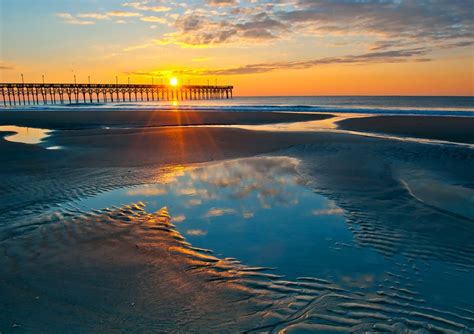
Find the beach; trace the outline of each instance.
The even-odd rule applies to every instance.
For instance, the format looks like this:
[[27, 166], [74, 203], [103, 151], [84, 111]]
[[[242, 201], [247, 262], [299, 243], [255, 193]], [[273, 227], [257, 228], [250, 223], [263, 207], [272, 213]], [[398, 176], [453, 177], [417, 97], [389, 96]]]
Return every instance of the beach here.
[[472, 282], [474, 265], [473, 237], [474, 159], [473, 148], [474, 118], [439, 116], [360, 116], [339, 121], [335, 129], [292, 131], [244, 130], [241, 126], [330, 121], [336, 113], [314, 113], [138, 110], [132, 111], [77, 110], [62, 111], [1, 110], [0, 124], [53, 130], [38, 145], [0, 140], [1, 238], [0, 331], [15, 329], [31, 332], [60, 331], [166, 331], [179, 326], [181, 332], [251, 332], [320, 330], [350, 332], [416, 330], [470, 333], [474, 327]]
[[474, 86], [472, 1], [335, 1], [281, 0], [106, 1], [86, 0], [70, 1], [0, 1], [0, 230], [0, 334], [31, 333], [247, 333], [292, 334], [315, 333], [474, 334]]

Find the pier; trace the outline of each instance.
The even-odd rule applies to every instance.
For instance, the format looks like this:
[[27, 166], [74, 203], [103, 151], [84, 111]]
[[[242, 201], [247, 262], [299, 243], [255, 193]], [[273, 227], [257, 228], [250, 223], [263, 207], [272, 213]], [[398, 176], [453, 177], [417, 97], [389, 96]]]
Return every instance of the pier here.
[[1, 99], [0, 103], [6, 106], [43, 104], [100, 103], [115, 102], [152, 101], [204, 100], [219, 99], [232, 99], [233, 86], [189, 85], [180, 85], [175, 87], [170, 85], [138, 84], [69, 84], [39, 83], [0, 83]]

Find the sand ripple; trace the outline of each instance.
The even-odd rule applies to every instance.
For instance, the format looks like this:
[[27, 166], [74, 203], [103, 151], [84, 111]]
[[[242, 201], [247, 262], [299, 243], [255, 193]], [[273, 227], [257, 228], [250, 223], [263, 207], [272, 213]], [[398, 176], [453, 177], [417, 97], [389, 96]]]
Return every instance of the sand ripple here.
[[269, 332], [313, 330], [363, 333], [368, 331], [383, 332], [401, 332], [409, 330], [446, 333], [471, 333], [474, 327], [474, 315], [468, 310], [459, 309], [456, 313], [429, 307], [416, 291], [400, 286], [403, 269], [398, 273], [387, 273], [385, 284], [375, 293], [345, 287], [324, 279], [304, 277], [289, 282], [268, 268], [250, 267], [232, 258], [218, 258], [209, 250], [193, 248], [175, 228], [165, 207], [153, 214], [145, 212], [143, 202], [116, 208], [109, 208], [92, 212], [72, 212], [65, 209], [59, 211], [62, 223], [52, 224], [44, 223], [34, 230], [6, 238], [0, 243], [1, 261], [0, 310], [0, 329], [17, 327], [30, 332], [58, 331], [81, 332], [127, 331], [140, 332]]

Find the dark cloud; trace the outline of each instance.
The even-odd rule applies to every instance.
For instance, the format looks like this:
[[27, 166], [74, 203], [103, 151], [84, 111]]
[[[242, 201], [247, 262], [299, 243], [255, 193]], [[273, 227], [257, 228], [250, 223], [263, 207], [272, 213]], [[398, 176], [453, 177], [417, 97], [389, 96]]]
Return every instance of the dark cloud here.
[[258, 13], [250, 16], [244, 20], [238, 20], [234, 23], [221, 18], [217, 19], [201, 13], [187, 13], [176, 20], [175, 27], [178, 31], [172, 35], [172, 39], [185, 44], [196, 46], [221, 44], [235, 42], [244, 40], [249, 41], [259, 41], [277, 38], [283, 33], [288, 31], [288, 27], [279, 21], [274, 19], [263, 13]]
[[416, 43], [425, 42], [442, 44], [453, 39], [474, 39], [474, 13], [471, 0], [401, 0], [383, 1], [367, 0], [363, 1], [357, 0], [323, 0], [319, 1], [299, 0], [296, 5], [296, 9], [284, 10], [274, 13], [283, 21], [301, 27], [323, 32], [352, 32], [378, 35], [390, 43], [391, 38], [402, 39], [406, 42]]
[[382, 50], [411, 45], [430, 44], [434, 46], [458, 45], [468, 44], [474, 41], [474, 14], [472, 0], [309, 0], [254, 1], [250, 4], [241, 5], [235, 0], [207, 0], [207, 4], [218, 9], [220, 13], [202, 11], [197, 15], [195, 9], [186, 13], [177, 20], [175, 27], [178, 31], [171, 37], [177, 42], [192, 45], [201, 45], [274, 40], [293, 34], [313, 34], [330, 36], [334, 34], [357, 34], [370, 37], [377, 40], [371, 50]]
[[0, 62], [0, 70], [13, 70], [15, 68], [14, 65], [1, 61]]
[[[239, 75], [264, 73], [279, 70], [291, 70], [306, 69], [318, 66], [337, 64], [362, 64], [385, 63], [398, 63], [410, 61], [424, 62], [432, 60], [427, 57], [429, 50], [425, 48], [414, 48], [412, 49], [373, 52], [357, 55], [350, 55], [338, 57], [330, 57], [301, 61], [278, 62], [251, 64], [239, 67], [214, 70], [210, 70], [188, 69], [173, 71], [172, 75], [187, 76], [204, 76]], [[127, 75], [150, 76], [158, 77], [170, 75], [168, 72], [164, 73], [157, 71], [150, 72], [144, 71], [126, 72]]]
[[405, 62], [410, 60], [419, 61], [430, 61], [430, 59], [425, 57], [428, 52], [427, 48], [416, 48], [414, 49], [374, 52], [358, 55], [352, 55], [337, 57], [329, 57], [305, 61], [283, 62], [264, 63], [247, 65], [240, 67], [217, 70], [210, 70], [200, 73], [203, 75], [236, 75], [262, 73], [285, 69], [307, 69], [315, 66], [335, 64], [356, 64], [379, 63], [394, 63]]

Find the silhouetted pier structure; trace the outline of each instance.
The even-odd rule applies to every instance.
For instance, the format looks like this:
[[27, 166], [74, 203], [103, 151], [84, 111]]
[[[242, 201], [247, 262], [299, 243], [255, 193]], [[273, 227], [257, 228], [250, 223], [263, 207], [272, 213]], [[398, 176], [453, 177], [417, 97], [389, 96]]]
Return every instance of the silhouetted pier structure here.
[[4, 106], [44, 104], [87, 103], [125, 102], [142, 101], [156, 101], [163, 100], [167, 101], [190, 100], [231, 99], [232, 95], [233, 86], [187, 85], [181, 85], [174, 87], [170, 85], [138, 84], [74, 84], [32, 83], [0, 83], [0, 94]]

